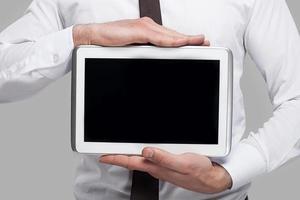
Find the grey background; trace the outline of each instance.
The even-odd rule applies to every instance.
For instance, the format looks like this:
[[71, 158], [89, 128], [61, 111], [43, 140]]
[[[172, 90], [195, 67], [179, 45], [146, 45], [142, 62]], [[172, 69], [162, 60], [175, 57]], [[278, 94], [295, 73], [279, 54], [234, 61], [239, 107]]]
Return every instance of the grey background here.
[[[52, 84], [40, 93], [32, 98], [21, 102], [0, 105], [0, 199], [41, 199], [45, 200], [60, 199], [69, 200], [73, 199], [72, 190], [73, 178], [73, 174], [75, 170], [77, 159], [70, 149], [70, 74], [64, 77]], [[300, 177], [300, 159], [296, 159], [270, 174], [256, 178], [253, 184], [249, 195], [251, 199], [300, 199], [299, 183]], [[244, 75], [241, 83], [245, 99], [247, 119], [247, 130], [257, 130], [271, 115], [271, 107], [264, 82], [251, 60], [247, 59]], [[22, 15], [25, 9], [29, 4], [31, 0], [0, 0], [0, 30], [2, 30]], [[287, 0], [288, 3], [299, 29], [300, 29], [300, 4], [299, 0]]]

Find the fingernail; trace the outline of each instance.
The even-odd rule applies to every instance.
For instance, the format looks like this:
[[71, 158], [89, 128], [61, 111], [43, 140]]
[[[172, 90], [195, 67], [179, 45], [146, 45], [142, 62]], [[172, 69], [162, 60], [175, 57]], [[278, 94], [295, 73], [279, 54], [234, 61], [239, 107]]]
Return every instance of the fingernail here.
[[151, 149], [145, 149], [144, 152], [144, 157], [148, 158], [152, 158], [154, 153], [155, 152]]
[[99, 158], [99, 162], [104, 162], [102, 163], [107, 162], [107, 160], [105, 156], [106, 155], [102, 156]]
[[210, 41], [206, 39], [205, 38], [204, 45], [209, 46], [210, 46]]
[[99, 159], [99, 162], [103, 162], [103, 157], [102, 155]]

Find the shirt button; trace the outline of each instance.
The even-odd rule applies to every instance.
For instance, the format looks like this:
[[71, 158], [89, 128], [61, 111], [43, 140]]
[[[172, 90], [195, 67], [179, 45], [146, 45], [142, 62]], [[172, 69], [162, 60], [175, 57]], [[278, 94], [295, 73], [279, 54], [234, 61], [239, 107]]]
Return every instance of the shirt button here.
[[59, 61], [59, 55], [58, 54], [54, 54], [53, 57], [53, 62], [56, 63]]

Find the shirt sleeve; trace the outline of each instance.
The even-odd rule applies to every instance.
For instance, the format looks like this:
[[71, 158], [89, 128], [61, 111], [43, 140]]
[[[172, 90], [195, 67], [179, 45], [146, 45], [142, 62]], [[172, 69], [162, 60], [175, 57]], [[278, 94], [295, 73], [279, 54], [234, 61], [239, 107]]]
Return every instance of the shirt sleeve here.
[[300, 155], [300, 40], [299, 33], [288, 8], [285, 0], [255, 0], [252, 10], [252, 13], [244, 35], [244, 44], [247, 51], [256, 64], [263, 77], [266, 82], [268, 89], [270, 98], [274, 107], [273, 112], [273, 116], [256, 132], [251, 132], [249, 136], [233, 148], [229, 156], [219, 163], [231, 174], [233, 182], [232, 190], [236, 189], [250, 182], [251, 179], [263, 173], [272, 171], [293, 158]]
[[72, 27], [65, 28], [55, 0], [34, 0], [21, 18], [2, 32], [0, 34], [0, 102], [9, 102], [23, 99], [32, 95], [40, 90], [56, 79], [70, 71], [72, 50], [74, 48], [72, 32]]

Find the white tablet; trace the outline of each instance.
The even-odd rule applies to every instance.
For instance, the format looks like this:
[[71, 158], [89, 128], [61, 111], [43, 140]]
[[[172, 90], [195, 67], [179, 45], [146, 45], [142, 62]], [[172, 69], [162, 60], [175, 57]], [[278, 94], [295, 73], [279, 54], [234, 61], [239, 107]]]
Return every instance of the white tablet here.
[[170, 152], [178, 154], [188, 152], [192, 152], [214, 157], [219, 157], [227, 155], [230, 149], [231, 141], [232, 95], [232, 55], [229, 49], [223, 48], [199, 47], [164, 48], [148, 46], [108, 47], [83, 46], [74, 50], [72, 78], [72, 150], [82, 153], [117, 154], [129, 154], [139, 155], [144, 147], [149, 146], [161, 148]]

